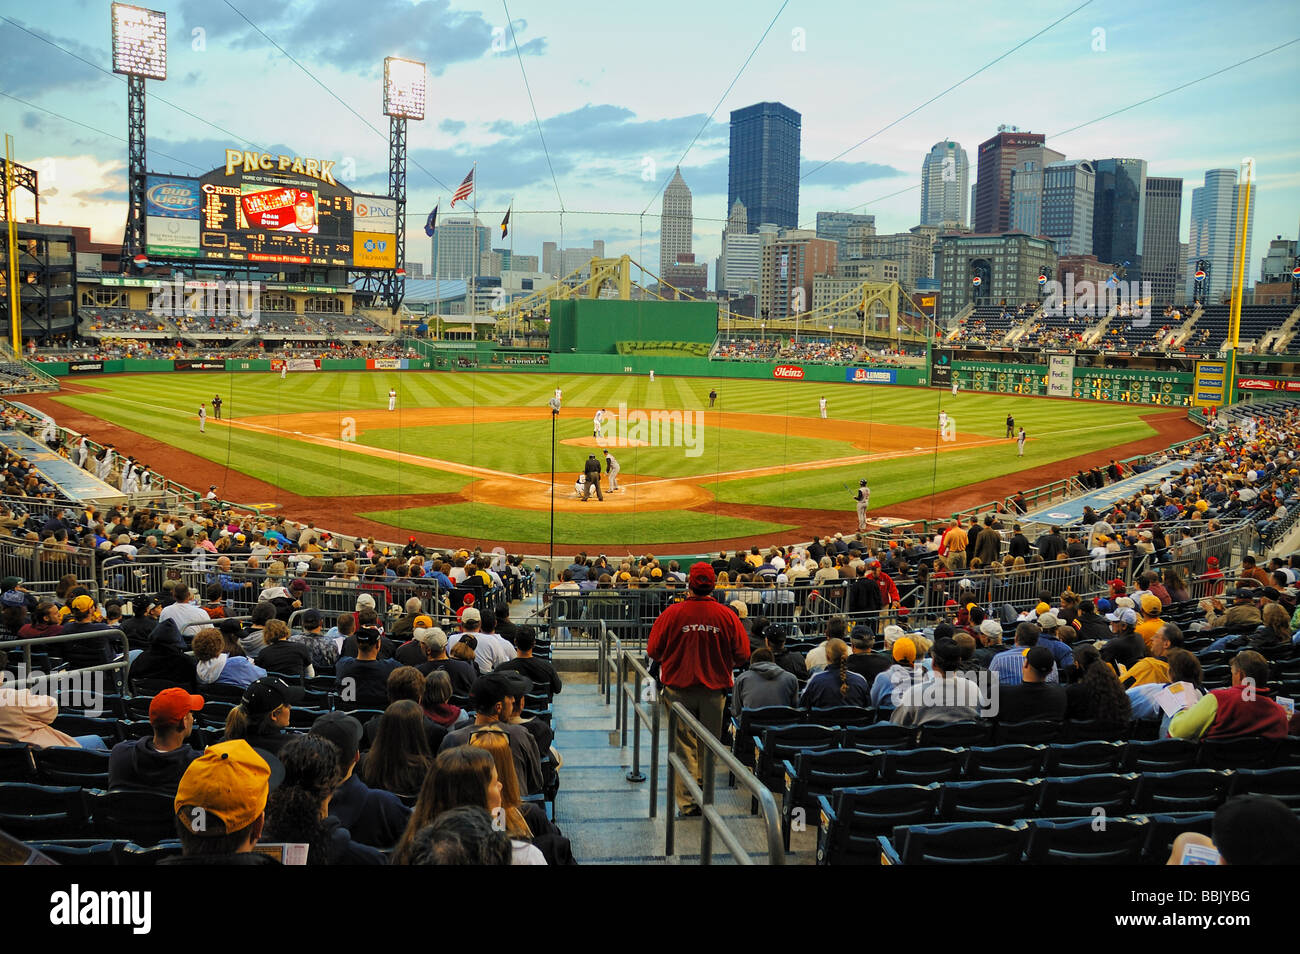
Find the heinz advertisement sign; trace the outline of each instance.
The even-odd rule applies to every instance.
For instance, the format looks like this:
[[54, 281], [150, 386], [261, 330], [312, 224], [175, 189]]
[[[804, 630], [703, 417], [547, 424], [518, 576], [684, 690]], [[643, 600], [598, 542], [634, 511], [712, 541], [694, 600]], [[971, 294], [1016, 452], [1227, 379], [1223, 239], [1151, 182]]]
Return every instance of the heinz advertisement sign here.
[[784, 365], [777, 365], [773, 371], [773, 377], [777, 379], [802, 380], [805, 373], [803, 368], [798, 366]]

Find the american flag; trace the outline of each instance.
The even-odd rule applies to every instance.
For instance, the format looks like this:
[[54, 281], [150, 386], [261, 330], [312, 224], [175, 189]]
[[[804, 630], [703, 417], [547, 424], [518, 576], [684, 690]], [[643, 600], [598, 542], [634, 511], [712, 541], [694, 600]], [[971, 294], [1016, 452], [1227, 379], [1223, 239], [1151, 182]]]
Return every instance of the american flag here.
[[474, 188], [474, 169], [472, 168], [455, 192], [451, 201], [451, 207], [454, 208], [457, 202], [468, 199]]

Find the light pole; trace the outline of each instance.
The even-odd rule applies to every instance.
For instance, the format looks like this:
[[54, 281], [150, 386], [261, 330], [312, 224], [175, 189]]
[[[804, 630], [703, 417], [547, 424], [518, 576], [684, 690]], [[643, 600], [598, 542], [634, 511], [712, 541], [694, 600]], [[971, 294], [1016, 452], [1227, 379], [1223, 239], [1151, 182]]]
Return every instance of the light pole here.
[[554, 541], [555, 463], [556, 431], [556, 422], [561, 406], [560, 398], [554, 397], [548, 403], [551, 410], [552, 431], [551, 438], [551, 485], [550, 510], [549, 559], [550, 563], [548, 572], [553, 572]]

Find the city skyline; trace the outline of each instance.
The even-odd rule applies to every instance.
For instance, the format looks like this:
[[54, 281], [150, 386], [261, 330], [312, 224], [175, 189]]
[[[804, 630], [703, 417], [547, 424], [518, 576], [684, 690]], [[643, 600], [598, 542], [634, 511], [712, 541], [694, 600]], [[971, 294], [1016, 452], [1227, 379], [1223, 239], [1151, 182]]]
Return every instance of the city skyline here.
[[[696, 261], [714, 261], [727, 215], [728, 112], [757, 103], [779, 101], [802, 115], [798, 224], [811, 229], [818, 210], [873, 214], [882, 233], [901, 233], [920, 222], [921, 164], [936, 141], [953, 141], [970, 153], [1003, 123], [1046, 135], [1046, 145], [1075, 161], [1127, 155], [1147, 161], [1148, 175], [1184, 179], [1181, 240], [1187, 240], [1192, 183], [1251, 154], [1256, 160], [1261, 200], [1254, 214], [1257, 241], [1295, 236], [1300, 212], [1300, 123], [1284, 97], [1300, 75], [1295, 58], [1279, 52], [1080, 130], [1073, 128], [1277, 45], [1261, 31], [1240, 34], [1206, 28], [1224, 17], [1212, 3], [1190, 3], [1177, 18], [1108, 4], [1078, 13], [856, 150], [858, 142], [1070, 11], [1066, 5], [1027, 12], [1022, 5], [995, 4], [968, 28], [960, 61], [937, 56], [925, 24], [957, 4], [882, 14], [880, 26], [897, 35], [882, 53], [869, 91], [841, 81], [839, 68], [854, 61], [851, 25], [862, 16], [846, 3], [783, 13], [710, 121], [706, 116], [769, 21], [771, 13], [733, 6], [689, 11], [701, 37], [716, 26], [738, 39], [727, 57], [673, 34], [681, 70], [656, 71], [654, 83], [638, 78], [644, 58], [610, 56], [611, 45], [580, 24], [586, 11], [626, 24], [631, 16], [580, 2], [561, 19], [542, 5], [510, 9], [550, 157], [542, 150], [504, 17], [426, 3], [384, 0], [341, 41], [335, 31], [302, 31], [301, 23], [331, 11], [321, 2], [293, 2], [273, 12], [247, 10], [261, 29], [294, 52], [325, 85], [385, 135], [376, 134], [227, 8], [180, 0], [152, 5], [169, 13], [169, 80], [149, 85], [150, 169], [193, 176], [218, 164], [223, 148], [247, 144], [340, 160], [357, 192], [378, 192], [386, 182], [386, 130], [378, 100], [383, 55], [409, 55], [429, 62], [429, 119], [410, 124], [408, 247], [414, 261], [430, 248], [419, 226], [477, 160], [480, 216], [493, 225], [514, 196], [514, 247], [536, 253], [544, 240], [577, 247], [604, 238], [611, 254], [629, 253], [651, 268], [657, 260], [661, 190], [677, 163], [694, 194]], [[42, 220], [91, 226], [98, 241], [115, 241], [125, 215], [125, 144], [49, 114], [42, 108], [120, 137], [125, 133], [125, 84], [0, 21], [8, 56], [0, 62], [0, 90], [27, 102], [0, 97], [0, 123], [16, 136], [17, 160], [40, 170], [46, 191]], [[93, 63], [108, 68], [108, 4], [55, 0], [35, 14], [8, 9], [11, 19]], [[1087, 94], [1068, 100], [1043, 99], [1024, 77], [1043, 70], [1087, 83]], [[1150, 70], [1149, 37], [1156, 33], [1183, 53], [1160, 72]], [[1255, 2], [1233, 12], [1261, 25], [1287, 10], [1281, 3]], [[660, 23], [637, 24], [639, 42], [648, 48], [670, 33], [671, 4]], [[286, 123], [282, 105], [299, 102], [304, 115]], [[30, 215], [30, 201], [19, 199], [19, 216]]]

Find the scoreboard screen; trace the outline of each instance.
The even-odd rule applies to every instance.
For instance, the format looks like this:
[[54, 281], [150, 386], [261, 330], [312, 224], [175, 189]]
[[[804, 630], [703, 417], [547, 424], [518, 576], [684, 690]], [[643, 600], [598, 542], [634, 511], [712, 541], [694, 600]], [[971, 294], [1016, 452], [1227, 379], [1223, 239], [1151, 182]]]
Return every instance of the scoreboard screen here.
[[357, 195], [333, 178], [331, 161], [227, 150], [227, 163], [196, 179], [149, 175], [146, 185], [146, 251], [153, 256], [190, 258], [214, 262], [290, 264], [335, 268], [396, 268], [396, 203], [389, 198]]

